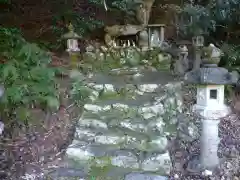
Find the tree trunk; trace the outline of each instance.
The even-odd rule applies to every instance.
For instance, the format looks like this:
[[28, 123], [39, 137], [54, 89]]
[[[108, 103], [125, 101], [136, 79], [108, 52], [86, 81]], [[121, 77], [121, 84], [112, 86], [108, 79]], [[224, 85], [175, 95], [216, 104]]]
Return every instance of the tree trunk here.
[[145, 25], [147, 25], [149, 21], [152, 9], [153, 3], [154, 5], [155, 0], [143, 0], [142, 4], [137, 8], [136, 13], [136, 17], [140, 24]]

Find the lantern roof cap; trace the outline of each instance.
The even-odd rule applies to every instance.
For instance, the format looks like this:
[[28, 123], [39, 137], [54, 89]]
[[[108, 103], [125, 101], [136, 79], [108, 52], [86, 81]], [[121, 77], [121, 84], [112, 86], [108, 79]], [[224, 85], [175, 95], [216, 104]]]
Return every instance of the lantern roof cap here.
[[72, 24], [70, 23], [68, 27], [69, 31], [69, 32], [63, 35], [62, 38], [65, 39], [79, 39], [82, 37], [80, 36], [76, 33], [74, 32], [74, 28]]
[[230, 72], [225, 68], [221, 67], [219, 67], [215, 64], [207, 64], [209, 65], [205, 65], [201, 68], [194, 70], [191, 71], [187, 73], [186, 74], [184, 78], [185, 82], [193, 84], [206, 85], [224, 85], [235, 84], [237, 83], [239, 78], [239, 74], [236, 71]]
[[184, 80], [189, 83], [196, 84], [209, 84], [219, 85], [236, 84], [239, 78], [239, 74], [236, 72], [228, 72], [227, 68], [219, 67], [218, 68], [218, 64], [220, 60], [222, 53], [220, 49], [214, 46], [214, 44], [210, 44], [209, 46], [203, 48], [202, 51], [202, 61], [203, 65], [201, 68], [193, 70], [185, 74]]

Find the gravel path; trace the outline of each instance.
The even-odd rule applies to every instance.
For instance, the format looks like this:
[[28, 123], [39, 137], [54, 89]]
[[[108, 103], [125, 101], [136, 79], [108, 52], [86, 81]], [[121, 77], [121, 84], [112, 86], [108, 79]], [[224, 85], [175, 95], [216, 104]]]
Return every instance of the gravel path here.
[[[172, 150], [173, 157], [176, 161], [174, 164], [174, 168], [171, 174], [171, 179], [192, 180], [201, 180], [205, 179], [216, 180], [240, 180], [240, 119], [239, 115], [235, 114], [230, 114], [230, 115], [222, 119], [219, 125], [219, 133], [220, 139], [218, 154], [221, 159], [221, 163], [214, 171], [212, 177], [205, 177], [201, 175], [201, 172], [193, 174], [187, 171], [187, 167], [188, 163], [191, 158], [200, 154], [200, 141], [201, 140], [197, 139], [191, 142], [187, 142], [182, 139], [175, 140], [175, 145]], [[195, 93], [193, 88], [186, 87], [184, 90], [185, 97], [184, 95], [185, 104], [194, 104], [194, 99]], [[200, 129], [200, 124], [198, 120], [197, 121], [198, 126]], [[176, 174], [177, 173], [179, 178], [176, 178]], [[186, 107], [189, 108], [190, 106]]]

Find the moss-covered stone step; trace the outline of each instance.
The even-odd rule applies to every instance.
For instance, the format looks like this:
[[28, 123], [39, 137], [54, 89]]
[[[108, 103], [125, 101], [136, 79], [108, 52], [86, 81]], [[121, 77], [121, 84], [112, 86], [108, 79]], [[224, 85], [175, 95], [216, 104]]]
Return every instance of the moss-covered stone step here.
[[167, 176], [162, 176], [158, 173], [147, 173], [140, 170], [134, 170], [130, 168], [117, 167], [117, 166], [110, 165], [101, 167], [92, 165], [92, 167], [90, 167], [88, 171], [84, 170], [84, 168], [64, 167], [57, 168], [53, 169], [48, 173], [47, 178], [53, 179], [56, 180], [168, 180]]
[[96, 128], [90, 127], [78, 126], [76, 130], [75, 137], [75, 139], [85, 141], [97, 143], [102, 144], [117, 144], [122, 145], [120, 144], [128, 143], [131, 141], [149, 140], [149, 138], [147, 134], [134, 131], [117, 127], [111, 127], [107, 129], [99, 128], [101, 127]]
[[[159, 172], [162, 174], [167, 174], [167, 173], [170, 169], [171, 165], [170, 158], [169, 154], [167, 152], [157, 153], [148, 152], [146, 156], [141, 156], [144, 158], [140, 159], [138, 154], [135, 153], [129, 149], [119, 149], [112, 147], [112, 149], [107, 149], [107, 148], [103, 146], [98, 148], [94, 150], [89, 147], [77, 148], [73, 146], [71, 146], [67, 151], [67, 155], [69, 159], [73, 159], [87, 164], [92, 164], [99, 167], [114, 166], [125, 168], [130, 168], [133, 170], [143, 170], [148, 171]], [[99, 152], [103, 152], [100, 155]]]
[[[134, 99], [138, 97], [136, 96], [143, 95], [148, 95], [146, 94], [153, 95], [160, 95], [164, 93], [164, 86], [161, 84], [146, 84], [140, 85], [126, 84], [115, 86], [117, 85], [109, 84], [102, 85], [96, 84], [88, 84], [89, 88], [93, 90], [91, 91], [97, 95], [98, 99], [103, 100], [120, 99]], [[93, 98], [96, 99], [97, 99], [97, 98]]]
[[158, 133], [148, 133], [138, 132], [127, 128], [114, 126], [108, 129], [94, 128], [79, 127], [77, 128], [77, 132], [75, 135], [75, 142], [79, 142], [76, 144], [78, 145], [74, 144], [71, 146], [85, 147], [85, 145], [82, 145], [82, 142], [88, 142], [95, 145], [107, 145], [122, 148], [133, 149], [137, 151], [154, 152], [162, 152], [166, 150], [168, 142], [166, 135]]
[[178, 82], [178, 79], [177, 79], [170, 74], [172, 73], [164, 72], [153, 72], [147, 71], [149, 72], [144, 72], [128, 75], [121, 74], [117, 75], [109, 74], [93, 74], [89, 79], [88, 77], [87, 82], [96, 84], [101, 85], [107, 84], [111, 84], [117, 87], [120, 87], [126, 84], [142, 85], [145, 84], [160, 84], [164, 85], [169, 83], [170, 82]]
[[[115, 111], [114, 114], [110, 113], [106, 114], [104, 112], [100, 113], [98, 113], [84, 112], [82, 119], [78, 122], [78, 125], [83, 127], [94, 128], [108, 129], [110, 127], [116, 127], [120, 129], [122, 128], [125, 130], [130, 130], [134, 131], [148, 134], [150, 136], [155, 136], [164, 135], [167, 131], [170, 135], [171, 134], [176, 132], [176, 118], [172, 117], [172, 119], [167, 121], [165, 120], [161, 117], [155, 117], [148, 119], [147, 120], [142, 117], [138, 116], [136, 112], [129, 112], [128, 114], [124, 114], [124, 112], [120, 111]], [[175, 125], [171, 128], [170, 126], [171, 124]]]
[[138, 170], [158, 172], [162, 175], [167, 174], [171, 166], [169, 154], [166, 152], [168, 141], [166, 136], [175, 134], [177, 126], [176, 115], [180, 112], [182, 107], [181, 94], [181, 83], [174, 80], [172, 76], [166, 76], [166, 72], [146, 72], [142, 74], [134, 72], [123, 74], [123, 70], [120, 74], [116, 73], [108, 74], [96, 74], [88, 79], [88, 85], [93, 91], [93, 100], [84, 106], [85, 110], [77, 125], [74, 140], [67, 150], [67, 156], [89, 167], [89, 164], [99, 167], [112, 167], [129, 168], [133, 171]]
[[[150, 119], [154, 117], [156, 118], [162, 116], [164, 116], [166, 112], [167, 113], [169, 109], [166, 108], [167, 105], [168, 107], [177, 110], [174, 112], [172, 112], [174, 116], [177, 112], [178, 108], [177, 102], [174, 100], [171, 102], [166, 103], [162, 102], [148, 103], [144, 104], [144, 103], [140, 104], [141, 101], [127, 101], [119, 103], [111, 104], [115, 101], [102, 102], [98, 104], [86, 104], [84, 107], [85, 111], [95, 113], [100, 113], [104, 116], [114, 116], [113, 112], [114, 113], [116, 113], [115, 116], [116, 117], [124, 119], [127, 118], [132, 118], [137, 117], [146, 119]], [[120, 117], [116, 115], [121, 115]]]
[[139, 172], [132, 172], [134, 173], [130, 173], [126, 175], [124, 180], [167, 180], [170, 179], [166, 176], [162, 176], [157, 174], [146, 173], [142, 172], [143, 173]]

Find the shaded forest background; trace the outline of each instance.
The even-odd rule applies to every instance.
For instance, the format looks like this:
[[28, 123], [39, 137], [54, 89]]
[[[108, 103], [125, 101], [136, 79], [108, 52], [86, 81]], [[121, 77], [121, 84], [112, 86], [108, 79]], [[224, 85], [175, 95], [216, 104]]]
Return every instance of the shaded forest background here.
[[[44, 77], [37, 81], [24, 76], [31, 71], [30, 66], [34, 68], [41, 68], [46, 66], [51, 60], [42, 54], [36, 54], [36, 51], [52, 52], [56, 53], [65, 51], [65, 42], [61, 40], [61, 36], [67, 32], [67, 26], [71, 21], [77, 33], [81, 35], [80, 46], [82, 51], [90, 41], [99, 41], [103, 43], [104, 31], [104, 27], [117, 24], [139, 24], [137, 17], [138, 8], [143, 4], [150, 2], [154, 2], [151, 8], [149, 24], [166, 24], [165, 39], [184, 39], [191, 40], [192, 36], [201, 34], [205, 36], [206, 45], [210, 42], [215, 44], [223, 50], [225, 54], [221, 61], [221, 65], [231, 69], [239, 70], [240, 64], [239, 28], [240, 20], [240, 0], [197, 0], [193, 1], [171, 0], [106, 0], [108, 11], [104, 8], [104, 4], [103, 0], [58, 0], [52, 1], [42, 0], [38, 1], [28, 0], [0, 0], [0, 59], [8, 63], [0, 64], [0, 73], [4, 75], [0, 78], [0, 82], [6, 85], [7, 90], [4, 101], [0, 105], [4, 109], [9, 109], [6, 115], [15, 114], [15, 109], [23, 106], [24, 108], [37, 99], [42, 103], [49, 100], [43, 99], [47, 94], [57, 102], [58, 97], [54, 94], [52, 90], [46, 91], [43, 98], [43, 93], [38, 90], [41, 87], [48, 86], [49, 80], [54, 76], [48, 77], [47, 68], [35, 77]], [[33, 92], [25, 87], [33, 87], [32, 83], [38, 83], [35, 90], [39, 93], [30, 99], [28, 91]], [[28, 66], [23, 65], [22, 61], [27, 61]], [[22, 90], [22, 95], [15, 96]], [[19, 84], [24, 84], [20, 88]], [[28, 98], [23, 102], [23, 98]]]
[[[81, 45], [85, 44], [90, 39], [94, 40], [98, 39], [102, 40], [104, 32], [102, 27], [115, 24], [136, 24], [136, 8], [145, 0], [107, 0], [108, 11], [104, 10], [103, 0], [61, 0], [49, 1], [43, 0], [39, 1], [25, 0], [0, 0], [0, 24], [4, 27], [12, 27], [20, 29], [27, 41], [36, 42], [42, 46], [52, 50], [63, 50], [63, 45], [60, 39], [61, 35], [67, 31], [66, 27], [69, 22], [73, 23], [77, 33], [83, 36]], [[150, 17], [149, 23], [161, 23], [167, 25], [166, 38], [176, 38], [176, 28], [185, 31], [184, 35], [188, 37], [197, 32], [202, 28], [205, 32], [206, 42], [215, 42], [222, 45], [224, 42], [230, 44], [238, 44], [239, 40], [239, 0], [229, 0], [225, 1], [219, 0], [197, 0], [193, 1], [175, 0], [156, 0], [153, 5]], [[188, 29], [191, 25], [191, 31], [186, 31], [186, 26]], [[192, 17], [190, 24], [189, 17]]]
[[[66, 30], [66, 26], [69, 22], [73, 23], [78, 33], [83, 35], [83, 40], [96, 37], [101, 38], [102, 35], [99, 30], [104, 26], [116, 24], [136, 23], [134, 12], [141, 2], [141, 0], [110, 0], [106, 1], [111, 10], [105, 11], [102, 0], [61, 0], [49, 1], [43, 0], [39, 1], [25, 0], [0, 0], [0, 7], [1, 8], [0, 19], [1, 24], [5, 27], [13, 27], [21, 29], [26, 39], [30, 41], [34, 41], [56, 44], [60, 37]], [[153, 5], [149, 23], [159, 23], [166, 24], [168, 28], [166, 37], [173, 37], [176, 33], [176, 25], [182, 26], [176, 23], [176, 15], [180, 11], [192, 16], [201, 16], [203, 19], [195, 19], [195, 23], [207, 27], [210, 34], [213, 30], [215, 32], [211, 34], [211, 40], [224, 41], [236, 41], [239, 35], [239, 26], [238, 22], [239, 12], [239, 5], [238, 0], [218, 1], [212, 0], [208, 1], [204, 0], [189, 1], [177, 0], [164, 0], [158, 1], [156, 0]], [[189, 22], [185, 20], [184, 25]], [[215, 26], [214, 29], [208, 26]], [[169, 31], [170, 28], [175, 30]], [[178, 23], [182, 23], [180, 20]], [[205, 22], [199, 20], [204, 20]]]
[[[105, 26], [117, 24], [136, 24], [135, 10], [142, 1], [137, 1], [111, 0], [107, 1], [107, 5], [111, 8], [107, 12], [104, 8], [102, 0], [65, 0], [49, 1], [43, 0], [39, 1], [23, 0], [18, 1], [16, 0], [6, 1], [4, 2], [0, 3], [0, 7], [2, 10], [0, 14], [0, 23], [5, 27], [10, 27], [19, 28], [22, 32], [24, 37], [29, 41], [33, 41], [45, 46], [53, 50], [62, 48], [60, 40], [61, 35], [67, 31], [66, 27], [69, 22], [73, 23], [77, 33], [83, 36], [82, 42], [85, 42], [90, 39], [94, 40], [98, 39], [103, 40], [104, 33], [103, 28]], [[154, 5], [153, 5], [149, 23], [159, 23], [167, 25], [166, 38], [175, 36], [175, 26], [174, 21], [176, 9], [181, 6], [182, 2], [179, 0], [171, 0], [169, 1], [166, 0], [162, 1], [155, 1]]]

